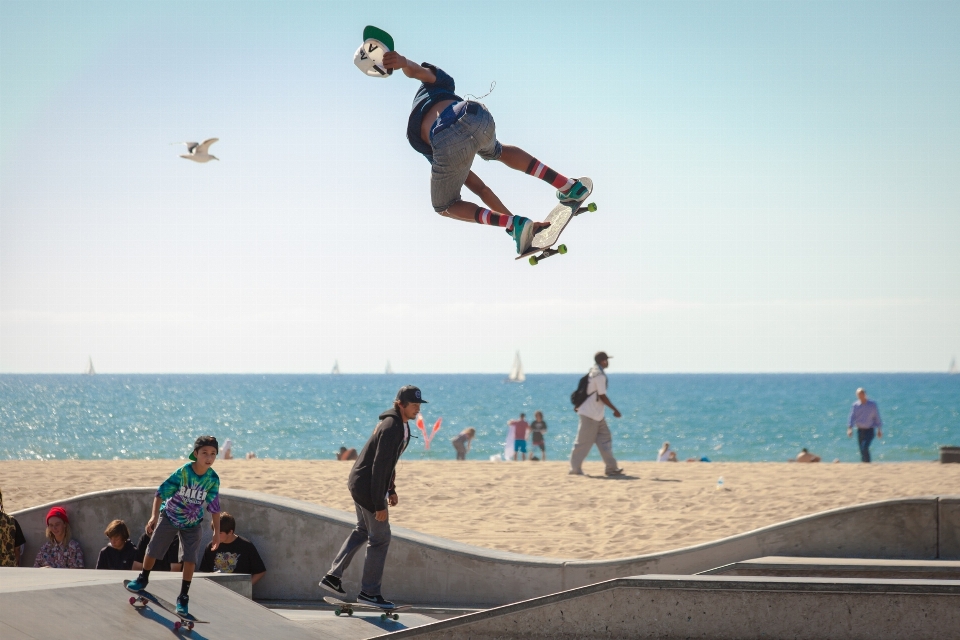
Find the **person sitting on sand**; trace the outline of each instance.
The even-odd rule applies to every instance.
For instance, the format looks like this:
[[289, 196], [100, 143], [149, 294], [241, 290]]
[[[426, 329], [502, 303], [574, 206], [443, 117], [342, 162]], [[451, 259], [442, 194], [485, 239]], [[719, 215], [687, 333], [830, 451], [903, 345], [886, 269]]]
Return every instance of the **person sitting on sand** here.
[[118, 519], [111, 521], [103, 533], [109, 538], [109, 544], [101, 549], [98, 558], [96, 569], [113, 570], [131, 570], [137, 554], [137, 550], [130, 540], [128, 527], [123, 520]]
[[348, 449], [343, 446], [341, 446], [337, 455], [336, 453], [336, 457], [338, 461], [352, 461], [357, 459], [358, 454], [355, 448]]
[[462, 431], [459, 435], [451, 440], [452, 444], [456, 451], [456, 458], [458, 461], [462, 460], [466, 460], [466, 456], [470, 449], [473, 438], [475, 437], [476, 431], [474, 427], [468, 427]]
[[21, 548], [25, 543], [25, 539], [20, 526], [16, 519], [4, 512], [3, 507], [2, 492], [0, 492], [0, 567], [18, 567], [20, 563]]
[[657, 457], [657, 462], [664, 462], [669, 461], [670, 455], [672, 453], [674, 458], [676, 458], [676, 453], [670, 450], [670, 442], [664, 442], [658, 452]]
[[795, 461], [805, 463], [815, 463], [821, 461], [821, 457], [810, 453], [808, 451], [806, 448], [802, 448], [801, 452], [796, 456]]
[[68, 568], [81, 569], [85, 568], [84, 557], [79, 543], [71, 538], [71, 531], [67, 514], [64, 508], [60, 506], [54, 506], [48, 512], [46, 518], [46, 529], [45, 533], [47, 540], [41, 547], [37, 554], [34, 565], [35, 568]]

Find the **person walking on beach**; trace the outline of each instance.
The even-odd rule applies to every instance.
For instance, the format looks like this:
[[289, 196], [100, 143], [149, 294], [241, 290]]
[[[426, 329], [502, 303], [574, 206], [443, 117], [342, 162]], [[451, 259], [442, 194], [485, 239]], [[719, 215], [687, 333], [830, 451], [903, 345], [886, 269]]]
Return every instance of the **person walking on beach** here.
[[522, 453], [522, 460], [526, 461], [527, 450], [526, 443], [526, 435], [529, 425], [525, 420], [525, 414], [521, 413], [519, 419], [511, 420], [507, 422], [508, 426], [513, 428], [514, 434], [514, 445], [513, 460], [517, 461], [518, 453]]
[[[547, 430], [547, 424], [541, 411], [535, 411], [535, 420], [530, 424], [531, 438], [531, 444], [532, 448], [540, 447], [542, 455], [542, 460], [546, 461], [545, 437], [544, 436]], [[535, 459], [531, 450], [531, 460]]]
[[459, 461], [465, 461], [467, 453], [469, 452], [473, 438], [475, 437], [476, 431], [474, 427], [468, 427], [462, 431], [459, 435], [451, 440], [452, 444], [456, 451], [456, 459]]
[[[515, 242], [517, 253], [521, 254], [528, 250], [536, 232], [550, 224], [511, 214], [493, 191], [471, 169], [475, 154], [488, 161], [496, 160], [513, 169], [543, 180], [556, 189], [556, 198], [563, 204], [582, 202], [590, 195], [590, 188], [578, 178], [566, 178], [518, 147], [501, 144], [497, 139], [494, 119], [487, 107], [476, 101], [463, 99], [456, 94], [454, 79], [438, 67], [425, 62], [419, 65], [392, 50], [383, 56], [383, 66], [390, 70], [401, 70], [406, 76], [422, 82], [415, 96], [407, 127], [407, 138], [414, 150], [423, 155], [431, 164], [431, 200], [435, 212], [443, 216], [466, 222], [503, 228]], [[479, 197], [485, 208], [461, 199], [463, 185]]]
[[164, 557], [174, 537], [179, 539], [183, 568], [181, 590], [176, 602], [177, 614], [188, 615], [189, 590], [194, 572], [202, 549], [202, 524], [204, 509], [211, 513], [213, 528], [213, 540], [210, 548], [215, 551], [219, 544], [220, 521], [219, 478], [212, 466], [217, 457], [219, 446], [215, 436], [200, 436], [195, 441], [193, 451], [189, 457], [192, 462], [185, 465], [176, 471], [159, 486], [153, 501], [151, 516], [145, 527], [147, 533], [152, 536], [147, 547], [140, 576], [126, 586], [129, 591], [141, 591], [147, 588], [150, 573], [157, 559]]
[[882, 424], [877, 405], [874, 401], [868, 399], [864, 388], [858, 388], [856, 392], [858, 399], [852, 406], [848, 422], [847, 434], [850, 438], [855, 427], [857, 431], [859, 448], [862, 462], [871, 463], [871, 458], [869, 448], [874, 436], [882, 438]]
[[388, 506], [397, 506], [399, 499], [395, 487], [395, 468], [400, 457], [409, 443], [410, 431], [408, 422], [416, 417], [424, 400], [418, 387], [407, 385], [398, 391], [392, 407], [379, 415], [379, 421], [373, 433], [363, 448], [349, 475], [348, 488], [355, 503], [357, 518], [356, 526], [344, 543], [319, 585], [339, 597], [347, 595], [342, 586], [342, 575], [361, 546], [366, 545], [361, 587], [357, 602], [373, 605], [385, 609], [393, 609], [395, 604], [383, 598], [381, 591], [382, 578], [391, 537]]
[[582, 463], [595, 443], [605, 464], [605, 475], [610, 476], [623, 475], [623, 470], [617, 466], [617, 462], [612, 451], [612, 436], [605, 419], [605, 406], [612, 409], [614, 417], [618, 418], [622, 415], [606, 395], [607, 387], [607, 378], [605, 371], [609, 364], [609, 356], [601, 350], [594, 357], [595, 364], [587, 375], [586, 399], [574, 408], [579, 417], [578, 431], [570, 459], [570, 469], [568, 473], [572, 475], [583, 475]]

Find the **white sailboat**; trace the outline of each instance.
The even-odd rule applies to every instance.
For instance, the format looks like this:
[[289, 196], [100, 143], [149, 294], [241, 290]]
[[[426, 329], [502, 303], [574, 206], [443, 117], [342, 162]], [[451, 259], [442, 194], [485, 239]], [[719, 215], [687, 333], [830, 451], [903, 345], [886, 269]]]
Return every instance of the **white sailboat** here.
[[516, 352], [514, 362], [506, 381], [516, 383], [523, 383], [525, 380], [525, 373], [524, 373], [520, 357], [519, 352]]
[[385, 370], [385, 374], [393, 374], [394, 372], [392, 368], [389, 360], [387, 360]]
[[340, 370], [337, 362], [336, 359], [332, 370], [331, 371], [331, 375], [340, 375]]
[[92, 357], [88, 356], [88, 368], [85, 373], [85, 375], [95, 375], [96, 373], [94, 366], [92, 362]]
[[960, 374], [960, 370], [957, 365], [955, 356], [951, 361], [947, 374], [954, 375]]

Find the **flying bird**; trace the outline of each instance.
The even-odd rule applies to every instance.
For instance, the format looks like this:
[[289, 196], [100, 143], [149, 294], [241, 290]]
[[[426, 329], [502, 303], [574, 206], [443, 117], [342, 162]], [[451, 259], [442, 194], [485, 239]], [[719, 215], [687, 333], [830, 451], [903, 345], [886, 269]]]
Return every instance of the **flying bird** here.
[[218, 141], [218, 138], [210, 138], [201, 143], [194, 142], [172, 143], [186, 145], [188, 153], [179, 155], [182, 158], [192, 160], [199, 163], [205, 163], [211, 160], [219, 160], [219, 158], [209, 154], [209, 147], [214, 143]]

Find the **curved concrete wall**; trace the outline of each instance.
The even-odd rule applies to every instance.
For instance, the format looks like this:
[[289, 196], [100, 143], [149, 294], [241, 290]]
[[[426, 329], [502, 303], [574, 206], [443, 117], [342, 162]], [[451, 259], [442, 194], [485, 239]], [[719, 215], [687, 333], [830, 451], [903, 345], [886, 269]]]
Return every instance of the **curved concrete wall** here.
[[[827, 511], [704, 544], [668, 552], [604, 561], [569, 561], [516, 554], [471, 546], [397, 527], [393, 528], [393, 539], [384, 579], [384, 595], [402, 602], [436, 604], [498, 605], [523, 600], [619, 577], [656, 573], [688, 575], [737, 561], [771, 555], [796, 556], [909, 559], [960, 559], [960, 496], [942, 497], [933, 496], [883, 501]], [[354, 524], [352, 514], [292, 499], [256, 492], [226, 489], [221, 492], [222, 507], [236, 517], [238, 533], [254, 541], [269, 571], [254, 588], [255, 599], [317, 600], [324, 594], [316, 585]], [[15, 513], [28, 540], [23, 565], [30, 566], [43, 539], [44, 517], [51, 504], [64, 505], [70, 517], [74, 537], [81, 543], [88, 567], [95, 567], [97, 552], [107, 543], [102, 531], [112, 519], [123, 518], [134, 532], [140, 532], [147, 519], [155, 488], [134, 488], [91, 493]], [[343, 579], [350, 595], [358, 592], [362, 559], [359, 555]]]

